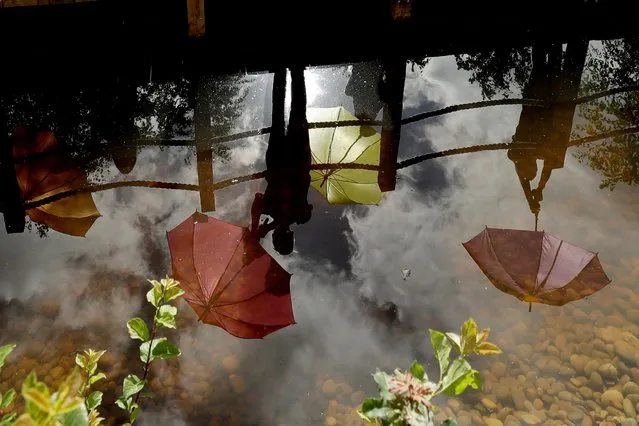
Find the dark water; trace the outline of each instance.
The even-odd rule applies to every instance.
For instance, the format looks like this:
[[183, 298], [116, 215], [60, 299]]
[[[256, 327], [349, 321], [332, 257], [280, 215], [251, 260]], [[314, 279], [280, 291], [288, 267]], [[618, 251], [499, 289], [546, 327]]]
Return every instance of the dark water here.
[[[494, 99], [530, 99], [565, 102], [554, 106], [483, 105], [401, 125], [398, 161], [463, 147], [520, 142], [529, 150], [519, 150], [519, 170], [503, 146], [427, 159], [398, 169], [395, 190], [384, 192], [379, 205], [329, 204], [316, 188], [307, 192], [313, 215], [306, 225], [293, 225], [296, 249], [289, 256], [277, 253], [268, 234], [262, 241], [264, 248], [292, 275], [291, 292], [296, 323], [260, 340], [239, 340], [215, 326], [202, 324], [184, 300], [178, 304], [178, 328], [168, 334], [183, 352], [179, 360], [153, 363], [150, 386], [156, 398], [142, 402], [141, 424], [298, 425], [360, 425], [355, 411], [364, 395], [376, 391], [370, 373], [378, 367], [388, 370], [420, 359], [434, 369], [426, 329], [456, 330], [468, 316], [493, 330], [492, 338], [503, 350], [502, 356], [472, 360], [484, 376], [484, 389], [441, 404], [441, 412], [456, 416], [460, 424], [636, 424], [639, 399], [639, 315], [636, 282], [639, 272], [638, 153], [636, 92], [628, 91], [574, 104], [565, 100], [636, 84], [639, 68], [636, 40], [618, 40], [586, 46], [569, 45], [431, 58], [422, 68], [407, 62], [401, 111], [403, 119], [449, 106]], [[82, 238], [44, 227], [27, 218], [25, 232], [3, 234], [0, 243], [0, 344], [15, 342], [19, 346], [1, 374], [0, 391], [19, 384], [33, 367], [48, 384], [56, 384], [73, 365], [72, 352], [90, 347], [109, 351], [100, 367], [107, 373], [105, 407], [110, 407], [124, 375], [142, 372], [135, 347], [124, 326], [129, 317], [150, 315], [144, 297], [147, 278], [160, 278], [172, 272], [166, 233], [212, 200], [197, 185], [211, 169], [216, 183], [264, 171], [269, 134], [213, 143], [212, 164], [206, 164], [206, 146], [196, 149], [193, 140], [239, 133], [271, 126], [273, 74], [241, 74], [200, 82], [152, 83], [123, 92], [129, 99], [105, 93], [11, 93], [4, 96], [5, 145], [18, 127], [53, 132], [66, 152], [88, 176], [89, 193], [100, 215]], [[493, 286], [461, 245], [486, 227], [534, 230], [537, 210], [539, 228], [597, 254], [611, 284], [590, 296], [559, 306], [523, 303]], [[376, 98], [376, 63], [305, 69], [307, 108], [341, 107], [364, 118], [382, 120], [393, 112]], [[213, 217], [245, 228], [250, 225], [253, 196], [267, 187], [262, 175], [215, 190]], [[15, 207], [8, 184], [16, 174], [3, 174], [5, 221]], [[526, 195], [527, 175], [535, 189], [543, 179], [544, 190]], [[209, 110], [192, 108], [203, 99], [211, 104]], [[115, 408], [102, 413], [113, 419], [123, 413]], [[544, 158], [552, 175], [541, 178]]]

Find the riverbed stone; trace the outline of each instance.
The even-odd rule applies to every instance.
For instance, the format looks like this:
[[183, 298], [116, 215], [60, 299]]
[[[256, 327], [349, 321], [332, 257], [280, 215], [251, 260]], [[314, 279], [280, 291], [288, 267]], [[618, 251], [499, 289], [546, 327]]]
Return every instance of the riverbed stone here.
[[615, 389], [608, 389], [602, 394], [601, 399], [602, 405], [609, 409], [612, 407], [622, 408], [622, 403], [624, 398], [622, 393]]
[[606, 363], [601, 365], [598, 369], [598, 371], [602, 378], [606, 380], [612, 381], [617, 379], [618, 375], [617, 368], [611, 363]]
[[604, 384], [603, 380], [600, 374], [596, 371], [595, 371], [590, 375], [589, 386], [592, 390], [597, 391], [603, 390]]
[[503, 424], [501, 420], [494, 418], [485, 418], [484, 421], [486, 426], [503, 426]]
[[623, 409], [625, 413], [628, 417], [633, 417], [633, 418], [637, 416], [637, 413], [634, 404], [628, 399], [624, 399], [622, 405], [623, 405]]

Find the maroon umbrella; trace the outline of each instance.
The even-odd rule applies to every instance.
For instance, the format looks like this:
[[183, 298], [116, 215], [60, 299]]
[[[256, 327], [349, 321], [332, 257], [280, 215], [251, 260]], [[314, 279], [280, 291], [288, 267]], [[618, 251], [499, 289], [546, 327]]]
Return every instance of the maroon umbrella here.
[[463, 245], [482, 271], [498, 289], [528, 303], [530, 312], [532, 303], [541, 303], [560, 306], [572, 301], [579, 300], [600, 290], [611, 282], [605, 273], [596, 253], [586, 250], [547, 233], [534, 231], [487, 228], [485, 230]]
[[173, 275], [180, 283], [181, 288], [185, 291], [184, 297], [202, 322], [218, 326], [236, 337], [251, 339], [260, 338], [295, 323], [290, 292], [290, 274], [279, 265], [260, 245], [247, 229], [227, 223], [200, 213], [194, 213], [167, 234], [172, 263]]

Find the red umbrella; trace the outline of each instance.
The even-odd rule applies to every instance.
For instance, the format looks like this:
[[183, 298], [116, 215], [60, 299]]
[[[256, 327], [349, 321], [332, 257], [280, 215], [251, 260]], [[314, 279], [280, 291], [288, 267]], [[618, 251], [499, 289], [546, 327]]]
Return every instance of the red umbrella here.
[[600, 290], [611, 282], [605, 273], [596, 253], [584, 249], [562, 240], [548, 233], [523, 230], [488, 228], [463, 245], [482, 271], [498, 289], [528, 303], [530, 312], [532, 302], [560, 306], [572, 301], [579, 300]]
[[173, 274], [185, 292], [184, 297], [203, 322], [221, 327], [234, 336], [242, 338], [260, 338], [295, 323], [290, 292], [290, 274], [279, 265], [260, 245], [248, 230], [196, 212], [175, 228], [167, 233], [172, 262]]

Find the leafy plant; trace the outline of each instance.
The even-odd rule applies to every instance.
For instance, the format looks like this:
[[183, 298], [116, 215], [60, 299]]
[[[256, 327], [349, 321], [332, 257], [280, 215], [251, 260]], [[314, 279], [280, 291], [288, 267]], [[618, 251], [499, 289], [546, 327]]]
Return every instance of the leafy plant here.
[[153, 324], [151, 331], [143, 319], [136, 317], [129, 320], [127, 326], [130, 337], [141, 341], [140, 348], [140, 358], [144, 365], [144, 373], [141, 379], [132, 373], [123, 380], [123, 389], [122, 396], [115, 402], [119, 407], [129, 412], [129, 425], [135, 423], [139, 409], [138, 400], [145, 385], [151, 361], [158, 359], [166, 359], [176, 357], [181, 354], [180, 350], [164, 337], [157, 338], [156, 334], [160, 327], [175, 328], [176, 324], [175, 317], [178, 308], [168, 304], [185, 293], [180, 289], [178, 281], [172, 279], [168, 277], [159, 281], [149, 280], [153, 288], [146, 293], [147, 301], [153, 305], [155, 309]]
[[[500, 354], [501, 350], [494, 344], [487, 341], [491, 329], [479, 330], [474, 320], [470, 318], [462, 325], [460, 334], [429, 330], [430, 338], [440, 370], [438, 382], [430, 381], [423, 366], [414, 360], [408, 371], [396, 369], [392, 375], [379, 370], [373, 375], [380, 392], [379, 397], [366, 399], [358, 413], [367, 422], [385, 426], [426, 426], [433, 425], [433, 414], [436, 408], [431, 402], [432, 398], [440, 394], [455, 396], [462, 394], [469, 386], [475, 389], [481, 389], [480, 373], [472, 367], [466, 358], [471, 354], [484, 355]], [[454, 348], [459, 355], [451, 361], [451, 353]], [[442, 424], [456, 425], [455, 420], [449, 419]]]
[[[38, 381], [35, 371], [31, 372], [22, 384], [21, 394], [25, 402], [25, 412], [19, 416], [14, 412], [6, 412], [15, 400], [16, 392], [12, 388], [0, 396], [0, 426], [100, 426], [104, 418], [99, 416], [98, 408], [101, 404], [103, 395], [101, 391], [91, 391], [91, 386], [106, 377], [103, 373], [97, 371], [97, 363], [106, 351], [96, 351], [89, 349], [76, 355], [75, 361], [77, 365], [55, 392], [51, 392], [45, 383]], [[150, 363], [156, 359], [180, 356], [180, 350], [172, 344], [164, 337], [156, 338], [156, 333], [160, 327], [176, 328], [175, 316], [178, 309], [168, 303], [184, 294], [177, 281], [167, 277], [159, 282], [154, 280], [149, 281], [153, 287], [146, 295], [147, 300], [156, 308], [151, 332], [143, 319], [137, 317], [128, 321], [127, 326], [131, 338], [141, 340], [140, 357], [144, 365], [144, 374], [141, 380], [136, 375], [128, 375], [123, 381], [123, 395], [116, 401], [117, 405], [129, 412], [129, 425], [134, 424], [139, 408], [137, 401], [144, 386]], [[4, 365], [6, 359], [16, 346], [15, 344], [0, 346], [0, 371]]]
[[76, 355], [75, 363], [84, 370], [85, 378], [79, 390], [79, 394], [85, 399], [84, 402], [89, 414], [89, 426], [96, 426], [101, 425], [104, 418], [100, 417], [97, 408], [101, 405], [103, 394], [99, 391], [94, 391], [89, 393], [91, 385], [107, 377], [102, 373], [97, 371], [97, 363], [106, 351], [96, 351], [89, 349], [80, 354]]

